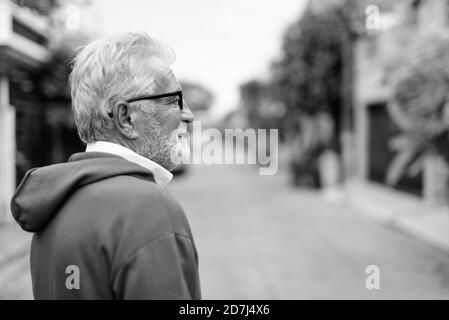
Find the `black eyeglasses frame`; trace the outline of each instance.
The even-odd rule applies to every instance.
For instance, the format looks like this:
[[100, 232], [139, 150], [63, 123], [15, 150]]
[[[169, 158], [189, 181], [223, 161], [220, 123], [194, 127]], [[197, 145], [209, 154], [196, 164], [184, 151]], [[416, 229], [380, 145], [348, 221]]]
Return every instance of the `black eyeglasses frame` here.
[[[181, 111], [182, 109], [183, 111], [183, 95], [182, 90], [178, 90], [176, 91], [167, 93], [159, 94], [145, 95], [139, 96], [132, 98], [126, 100], [127, 103], [131, 103], [137, 101], [148, 100], [152, 100], [169, 97], [176, 96], [178, 96], [178, 105]], [[111, 112], [107, 113], [112, 119], [112, 115], [113, 116]]]

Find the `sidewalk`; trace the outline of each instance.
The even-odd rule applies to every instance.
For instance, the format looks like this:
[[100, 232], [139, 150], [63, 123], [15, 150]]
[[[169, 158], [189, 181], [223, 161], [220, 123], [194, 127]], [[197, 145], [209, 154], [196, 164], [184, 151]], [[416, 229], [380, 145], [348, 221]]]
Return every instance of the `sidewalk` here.
[[0, 227], [0, 300], [5, 299], [32, 299], [31, 282], [29, 267], [29, 251], [31, 238], [31, 234], [26, 233], [17, 226], [13, 224], [2, 224]]
[[442, 206], [434, 206], [426, 204], [423, 200], [418, 197], [394, 190], [377, 184], [354, 181], [347, 183], [345, 189], [345, 202], [353, 208], [389, 227], [395, 228], [444, 251], [449, 252], [449, 208]]

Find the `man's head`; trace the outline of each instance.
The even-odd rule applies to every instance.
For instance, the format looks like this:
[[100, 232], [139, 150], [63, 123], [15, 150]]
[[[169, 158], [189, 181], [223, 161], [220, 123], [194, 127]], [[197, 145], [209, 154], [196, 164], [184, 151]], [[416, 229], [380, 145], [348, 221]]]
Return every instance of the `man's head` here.
[[[95, 41], [85, 47], [75, 58], [72, 72], [70, 77], [72, 101], [72, 106], [79, 135], [82, 141], [87, 144], [96, 141], [108, 141], [118, 143], [131, 149], [143, 156], [156, 162], [170, 170], [178, 160], [174, 156], [184, 152], [184, 156], [189, 150], [185, 135], [180, 134], [186, 131], [186, 125], [193, 120], [193, 115], [185, 102], [179, 101], [181, 87], [170, 67], [175, 57], [171, 49], [143, 33], [128, 33], [123, 35]], [[163, 95], [168, 93], [174, 93], [165, 97], [154, 99], [155, 95]]]

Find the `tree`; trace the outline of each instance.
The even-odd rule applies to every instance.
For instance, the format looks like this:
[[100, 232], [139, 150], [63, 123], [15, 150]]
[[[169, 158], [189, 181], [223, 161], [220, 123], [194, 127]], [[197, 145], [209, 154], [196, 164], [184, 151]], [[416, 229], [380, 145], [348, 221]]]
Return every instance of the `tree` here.
[[[285, 34], [283, 39], [281, 59], [272, 65], [273, 84], [276, 88], [276, 95], [287, 107], [290, 114], [303, 114], [311, 116], [325, 112], [330, 115], [334, 121], [334, 126], [337, 131], [340, 121], [340, 112], [342, 104], [342, 41], [343, 27], [336, 9], [331, 9], [325, 13], [319, 13], [307, 12], [301, 19], [290, 26]], [[338, 138], [333, 142], [338, 144]]]
[[424, 159], [429, 153], [437, 154], [448, 163], [449, 159], [449, 101], [449, 37], [439, 35], [425, 34], [415, 36], [413, 43], [404, 50], [392, 62], [388, 74], [388, 79], [393, 87], [393, 92], [389, 106], [389, 113], [402, 132], [402, 133], [391, 141], [391, 146], [397, 153], [390, 166], [387, 173], [387, 183], [394, 186], [405, 173], [415, 175], [423, 168]]

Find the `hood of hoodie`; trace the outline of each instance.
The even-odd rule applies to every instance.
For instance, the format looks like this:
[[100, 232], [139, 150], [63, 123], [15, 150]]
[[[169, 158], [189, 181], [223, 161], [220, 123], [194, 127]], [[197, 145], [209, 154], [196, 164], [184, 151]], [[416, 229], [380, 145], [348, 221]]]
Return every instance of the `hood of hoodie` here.
[[140, 176], [146, 179], [154, 180], [152, 173], [148, 170], [136, 164], [114, 155], [96, 152], [85, 152], [72, 155], [68, 162], [32, 169], [28, 171], [17, 189], [11, 201], [11, 210], [14, 218], [24, 231], [37, 232], [43, 229], [54, 216], [63, 203], [69, 198], [72, 193], [83, 186], [113, 177], [121, 175], [129, 175]]

